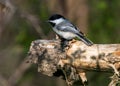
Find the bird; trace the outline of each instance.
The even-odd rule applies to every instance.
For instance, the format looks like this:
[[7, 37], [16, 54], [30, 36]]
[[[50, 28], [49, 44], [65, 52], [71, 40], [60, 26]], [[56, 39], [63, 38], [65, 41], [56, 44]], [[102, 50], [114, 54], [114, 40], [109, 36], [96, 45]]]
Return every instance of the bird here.
[[76, 38], [77, 38], [83, 42], [88, 46], [94, 45], [93, 44], [93, 42], [86, 38], [84, 34], [81, 32], [79, 28], [78, 28], [74, 25], [67, 19], [61, 15], [59, 14], [54, 14], [51, 16], [50, 17], [47, 22], [50, 23], [51, 27], [52, 26], [54, 32], [61, 38], [68, 41], [73, 39]]

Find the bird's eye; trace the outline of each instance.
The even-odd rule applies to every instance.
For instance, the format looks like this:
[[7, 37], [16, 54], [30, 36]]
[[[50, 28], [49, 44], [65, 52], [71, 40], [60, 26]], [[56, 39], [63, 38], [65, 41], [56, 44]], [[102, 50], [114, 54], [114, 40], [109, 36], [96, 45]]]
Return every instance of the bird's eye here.
[[55, 24], [56, 23], [51, 22], [49, 22], [54, 28]]

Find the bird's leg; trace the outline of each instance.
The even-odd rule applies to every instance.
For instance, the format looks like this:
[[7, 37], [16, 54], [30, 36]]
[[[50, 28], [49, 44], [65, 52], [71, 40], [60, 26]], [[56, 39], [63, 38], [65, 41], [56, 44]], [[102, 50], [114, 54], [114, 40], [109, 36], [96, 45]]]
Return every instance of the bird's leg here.
[[64, 52], [66, 47], [67, 47], [68, 41], [66, 39], [62, 38], [58, 35], [56, 33], [55, 38], [55, 39], [60, 40], [61, 51]]
[[68, 46], [69, 40], [67, 40], [63, 38], [61, 38], [61, 48], [64, 53], [66, 47]]

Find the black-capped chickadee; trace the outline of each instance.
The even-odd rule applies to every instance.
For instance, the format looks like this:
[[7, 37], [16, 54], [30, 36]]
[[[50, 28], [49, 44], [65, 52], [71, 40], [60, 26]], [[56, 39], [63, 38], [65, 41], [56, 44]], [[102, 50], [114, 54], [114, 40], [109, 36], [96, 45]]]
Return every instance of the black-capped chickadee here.
[[90, 46], [94, 43], [92, 42], [84, 36], [84, 35], [81, 31], [80, 32], [78, 28], [74, 26], [71, 22], [62, 16], [58, 14], [55, 14], [51, 16], [48, 21], [52, 26], [54, 31], [58, 34], [57, 35], [66, 40], [70, 40], [77, 37], [78, 38], [86, 44], [86, 45]]

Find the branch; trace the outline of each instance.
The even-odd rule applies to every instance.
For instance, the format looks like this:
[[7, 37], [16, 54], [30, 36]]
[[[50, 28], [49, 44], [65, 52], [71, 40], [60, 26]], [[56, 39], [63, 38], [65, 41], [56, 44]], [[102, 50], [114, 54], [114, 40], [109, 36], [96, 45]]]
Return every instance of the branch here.
[[[68, 46], [65, 50], [65, 52], [63, 52], [61, 51], [60, 42], [59, 40], [36, 40], [31, 43], [31, 44], [29, 52], [29, 62], [32, 62], [38, 64], [38, 72], [42, 72], [40, 73], [50, 76], [62, 74], [60, 74], [59, 70], [61, 70], [63, 74], [68, 85], [72, 85], [74, 82], [82, 80], [81, 81], [84, 86], [86, 85], [87, 79], [85, 73], [87, 71], [98, 71], [109, 72], [114, 73], [114, 75], [112, 78], [112, 80], [109, 86], [114, 86], [117, 82], [118, 84], [119, 76], [119, 71], [118, 71], [120, 67], [120, 44], [95, 44], [92, 46], [86, 46], [83, 42], [74, 40], [69, 42]], [[118, 78], [113, 78], [114, 77], [116, 77]], [[114, 82], [117, 81], [116, 83]]]

